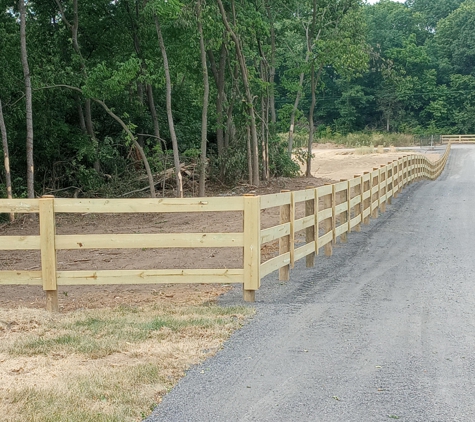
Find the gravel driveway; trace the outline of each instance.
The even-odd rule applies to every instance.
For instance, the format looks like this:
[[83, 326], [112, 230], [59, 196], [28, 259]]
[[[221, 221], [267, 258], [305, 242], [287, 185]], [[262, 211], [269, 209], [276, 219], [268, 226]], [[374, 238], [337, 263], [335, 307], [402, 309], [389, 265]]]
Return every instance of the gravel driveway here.
[[[436, 182], [423, 181], [408, 187], [378, 220], [373, 221], [359, 233], [350, 233], [348, 245], [335, 247], [333, 258], [317, 257], [315, 269], [306, 269], [297, 264], [289, 283], [279, 283], [275, 274], [268, 276], [257, 296], [256, 317], [233, 337], [215, 357], [191, 369], [175, 389], [169, 393], [147, 421], [201, 422], [264, 421], [358, 422], [399, 420], [406, 421], [475, 421], [475, 146], [453, 146], [447, 168]], [[241, 303], [241, 292], [233, 291], [222, 299], [223, 304]]]

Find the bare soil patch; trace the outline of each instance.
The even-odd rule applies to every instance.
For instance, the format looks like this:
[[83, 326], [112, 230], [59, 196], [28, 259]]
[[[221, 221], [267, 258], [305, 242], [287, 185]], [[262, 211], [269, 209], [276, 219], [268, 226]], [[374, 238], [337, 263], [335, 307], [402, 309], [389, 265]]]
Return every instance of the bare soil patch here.
[[[238, 268], [242, 261], [242, 251], [238, 248], [229, 248], [205, 249], [154, 249], [59, 251], [58, 256], [59, 270], [125, 269]], [[242, 230], [242, 215], [238, 213], [214, 213], [194, 214], [163, 213], [159, 214], [110, 215], [76, 214], [64, 214], [57, 217], [57, 234], [100, 233], [172, 233], [176, 232], [201, 233], [218, 231], [231, 232]], [[69, 311], [77, 309], [141, 305], [149, 303], [190, 303], [194, 301], [211, 300], [228, 290], [230, 286], [216, 285], [158, 285], [109, 286], [75, 286], [59, 287], [60, 311]], [[414, 151], [387, 151], [380, 153], [361, 154], [358, 150], [342, 148], [331, 144], [314, 144], [313, 177], [279, 178], [263, 184], [258, 188], [247, 185], [241, 185], [223, 192], [217, 192], [216, 196], [240, 195], [251, 192], [260, 196], [285, 190], [299, 190], [311, 186], [318, 186], [349, 178], [409, 154]], [[5, 309], [26, 308], [44, 308], [44, 293], [41, 287], [31, 286], [0, 286], [0, 307]], [[40, 270], [40, 256], [38, 251], [3, 251], [0, 256], [0, 270]], [[0, 236], [17, 235], [39, 235], [39, 224], [24, 215], [14, 223], [0, 229]], [[264, 210], [261, 216], [262, 226], [267, 227], [277, 224], [279, 209]], [[274, 252], [275, 246], [266, 244], [262, 253], [264, 259]], [[428, 158], [435, 161], [439, 158], [439, 154], [427, 154]]]

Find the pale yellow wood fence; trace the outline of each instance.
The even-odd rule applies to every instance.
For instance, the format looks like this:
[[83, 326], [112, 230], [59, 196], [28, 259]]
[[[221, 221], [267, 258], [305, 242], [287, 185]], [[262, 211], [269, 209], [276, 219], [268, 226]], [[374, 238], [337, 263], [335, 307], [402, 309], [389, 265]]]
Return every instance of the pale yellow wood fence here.
[[[348, 233], [360, 230], [360, 225], [369, 222], [370, 217], [375, 218], [406, 185], [420, 179], [436, 179], [443, 170], [450, 151], [450, 143], [443, 156], [435, 163], [420, 155], [409, 155], [351, 179], [317, 188], [260, 196], [194, 198], [178, 199], [71, 199], [44, 197], [37, 199], [0, 199], [0, 213], [39, 213], [40, 234], [36, 236], [0, 236], [0, 250], [39, 250], [41, 254], [41, 271], [0, 271], [0, 285], [40, 285], [46, 293], [46, 307], [53, 312], [58, 309], [57, 285], [144, 284], [167, 283], [242, 283], [245, 301], [253, 301], [263, 277], [279, 269], [280, 280], [288, 280], [290, 271], [296, 261], [305, 257], [308, 267], [314, 266], [314, 257], [323, 248], [326, 256], [332, 255], [332, 246], [338, 239], [345, 243]], [[57, 250], [132, 248], [204, 248], [222, 248], [227, 246], [244, 250], [241, 269], [190, 269], [58, 271], [56, 256]], [[197, 213], [210, 212], [243, 212], [243, 228], [241, 232], [231, 233], [212, 233], [108, 234], [91, 234], [57, 235], [55, 224], [57, 213], [161, 213], [165, 212]], [[276, 207], [280, 208], [280, 224], [262, 230], [260, 219], [261, 211]], [[261, 262], [261, 249], [264, 244], [277, 241], [279, 245], [277, 255]]]
[[441, 135], [441, 142], [444, 143], [475, 143], [475, 135]]
[[[267, 243], [279, 240], [279, 250], [277, 255], [261, 263], [260, 270], [261, 278], [279, 269], [279, 279], [284, 281], [289, 279], [290, 270], [298, 260], [306, 257], [306, 265], [311, 268], [314, 264], [314, 256], [319, 254], [322, 247], [326, 256], [332, 255], [332, 247], [337, 241], [346, 242], [348, 233], [352, 231], [360, 231], [361, 224], [368, 224], [370, 218], [377, 218], [380, 212], [385, 212], [387, 204], [407, 185], [417, 180], [426, 179], [435, 180], [444, 168], [450, 152], [450, 143], [443, 155], [437, 162], [432, 162], [422, 155], [409, 155], [353, 178], [329, 185], [298, 191], [262, 196], [260, 206], [261, 210], [280, 206], [280, 224], [260, 231], [261, 247]], [[296, 212], [300, 203], [301, 216], [296, 219]]]

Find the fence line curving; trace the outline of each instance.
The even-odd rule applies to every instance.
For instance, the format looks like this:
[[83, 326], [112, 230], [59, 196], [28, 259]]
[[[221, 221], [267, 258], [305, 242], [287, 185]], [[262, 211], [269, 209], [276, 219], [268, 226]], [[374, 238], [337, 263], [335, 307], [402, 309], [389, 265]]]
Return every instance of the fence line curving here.
[[[439, 161], [431, 162], [423, 155], [408, 155], [351, 179], [315, 188], [260, 196], [246, 195], [241, 197], [168, 199], [70, 199], [47, 196], [36, 199], [0, 199], [0, 213], [39, 213], [40, 234], [36, 236], [0, 236], [0, 250], [39, 250], [41, 255], [41, 271], [0, 271], [0, 285], [41, 285], [46, 295], [46, 308], [51, 311], [58, 311], [58, 285], [146, 284], [167, 283], [234, 283], [243, 285], [244, 300], [253, 302], [262, 278], [278, 269], [280, 280], [287, 280], [296, 261], [305, 258], [307, 267], [313, 267], [317, 256], [323, 248], [325, 256], [332, 256], [332, 245], [339, 240], [346, 243], [348, 233], [360, 230], [361, 224], [368, 224], [371, 218], [376, 218], [407, 184], [423, 179], [435, 180], [443, 170], [450, 152], [450, 142]], [[63, 271], [58, 269], [56, 254], [58, 250], [85, 249], [198, 248], [203, 247], [221, 248], [225, 247], [240, 248], [244, 251], [241, 268], [233, 269], [168, 269], [146, 270], [97, 270]], [[227, 212], [242, 212], [243, 230], [232, 233], [171, 233], [149, 234], [88, 234], [56, 235], [56, 214], [61, 213], [182, 213]], [[261, 229], [260, 215], [264, 210], [277, 207], [280, 211], [279, 225]], [[278, 255], [261, 260], [262, 246], [270, 243], [278, 243]]]

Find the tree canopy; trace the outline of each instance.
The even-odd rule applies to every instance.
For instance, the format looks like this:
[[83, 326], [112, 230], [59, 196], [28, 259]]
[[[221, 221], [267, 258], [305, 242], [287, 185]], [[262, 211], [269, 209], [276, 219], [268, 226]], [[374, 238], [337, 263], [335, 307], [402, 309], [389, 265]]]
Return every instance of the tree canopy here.
[[[475, 34], [475, 0], [408, 0], [403, 4], [387, 0], [371, 5], [361, 0], [257, 0], [250, 2], [234, 0], [152, 0], [145, 2], [134, 0], [18, 0], [0, 0], [0, 94], [4, 155], [9, 155], [10, 175], [6, 176], [7, 164], [2, 164], [0, 197], [6, 197], [9, 176], [14, 196], [29, 196], [60, 191], [67, 195], [113, 196], [147, 192], [153, 196], [168, 183], [181, 196], [182, 174], [204, 196], [206, 182], [232, 183], [243, 179], [254, 185], [275, 175], [291, 176], [299, 172], [289, 153], [294, 146], [311, 146], [322, 134], [374, 131], [467, 133], [475, 131]], [[296, 134], [309, 141], [296, 143]], [[176, 177], [168, 177], [171, 168]]]

